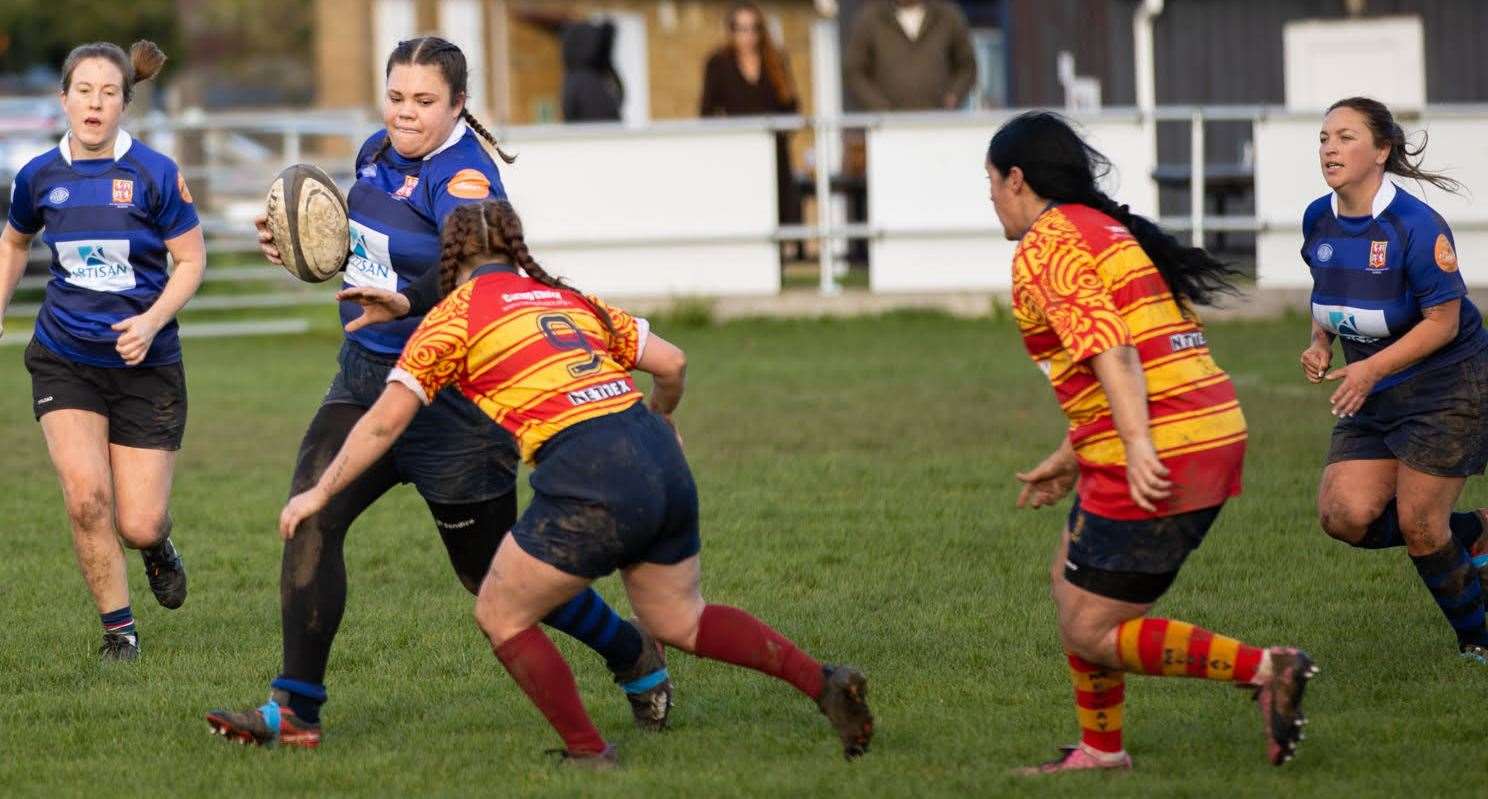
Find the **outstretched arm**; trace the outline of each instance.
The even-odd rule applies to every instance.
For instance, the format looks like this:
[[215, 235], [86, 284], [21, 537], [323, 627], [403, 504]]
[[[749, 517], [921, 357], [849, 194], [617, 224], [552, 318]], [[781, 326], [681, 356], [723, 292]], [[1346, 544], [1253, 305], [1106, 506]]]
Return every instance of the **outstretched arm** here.
[[323, 509], [330, 498], [343, 489], [386, 453], [409, 424], [422, 405], [422, 401], [411, 389], [400, 383], [389, 383], [378, 400], [353, 428], [339, 452], [314, 486], [290, 499], [281, 513], [279, 529], [282, 538], [288, 540], [293, 537], [300, 522]]

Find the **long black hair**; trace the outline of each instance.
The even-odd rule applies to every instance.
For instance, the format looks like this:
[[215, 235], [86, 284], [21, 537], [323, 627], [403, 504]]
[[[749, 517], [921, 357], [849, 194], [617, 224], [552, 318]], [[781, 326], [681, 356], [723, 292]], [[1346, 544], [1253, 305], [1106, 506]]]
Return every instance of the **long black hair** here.
[[1379, 101], [1365, 97], [1348, 97], [1333, 103], [1328, 109], [1328, 114], [1339, 108], [1349, 108], [1363, 115], [1371, 132], [1374, 146], [1381, 147], [1388, 144], [1390, 151], [1384, 166], [1384, 172], [1429, 183], [1446, 192], [1461, 194], [1464, 188], [1460, 182], [1443, 174], [1422, 169], [1420, 157], [1423, 153], [1427, 143], [1427, 134], [1422, 130], [1420, 144], [1412, 149], [1401, 126], [1397, 123], [1388, 107]]
[[1109, 215], [1130, 232], [1158, 270], [1180, 307], [1214, 304], [1217, 294], [1232, 294], [1237, 291], [1231, 281], [1238, 273], [1200, 248], [1183, 245], [1150, 220], [1129, 210], [1103, 192], [1097, 182], [1112, 170], [1109, 159], [1085, 142], [1066, 119], [1052, 112], [1037, 111], [1020, 114], [1002, 126], [991, 139], [986, 160], [1005, 177], [1014, 166], [1021, 168], [1026, 183], [1041, 197], [1054, 202], [1086, 205]]

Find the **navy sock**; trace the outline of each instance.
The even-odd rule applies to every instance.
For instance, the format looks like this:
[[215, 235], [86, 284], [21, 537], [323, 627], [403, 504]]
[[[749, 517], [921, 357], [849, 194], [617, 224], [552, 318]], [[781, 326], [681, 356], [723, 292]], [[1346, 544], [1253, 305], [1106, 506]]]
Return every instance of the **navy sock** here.
[[621, 619], [597, 592], [590, 587], [550, 613], [542, 622], [580, 641], [602, 656], [611, 672], [620, 672], [631, 668], [640, 656], [642, 645], [639, 633], [632, 624]]
[[292, 679], [280, 675], [271, 682], [271, 688], [286, 693], [288, 698], [287, 704], [296, 717], [307, 724], [320, 724], [320, 707], [326, 701], [327, 695], [323, 685]]
[[[1370, 523], [1364, 536], [1356, 546], [1360, 548], [1375, 549], [1384, 549], [1404, 546], [1405, 542], [1400, 529], [1396, 501], [1392, 498], [1379, 517]], [[1451, 513], [1449, 525], [1453, 539], [1469, 551], [1485, 531], [1481, 517], [1474, 511]]]
[[1413, 564], [1457, 635], [1459, 646], [1472, 645], [1488, 646], [1488, 630], [1485, 626], [1485, 615], [1483, 597], [1477, 574], [1470, 562], [1467, 551], [1459, 542], [1452, 540], [1435, 552], [1419, 557], [1412, 556]]
[[126, 605], [120, 609], [100, 614], [101, 621], [104, 631], [127, 636], [137, 647], [138, 643], [138, 636], [130, 605]]

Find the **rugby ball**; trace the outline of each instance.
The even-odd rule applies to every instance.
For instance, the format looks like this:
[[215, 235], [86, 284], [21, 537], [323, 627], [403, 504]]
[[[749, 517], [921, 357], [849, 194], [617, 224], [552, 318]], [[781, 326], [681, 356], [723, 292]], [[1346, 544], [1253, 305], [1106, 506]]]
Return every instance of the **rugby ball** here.
[[334, 182], [323, 170], [309, 164], [295, 164], [284, 169], [272, 182], [266, 200], [267, 223], [286, 270], [301, 281], [316, 283], [326, 281], [342, 269], [347, 261], [349, 249], [349, 225], [346, 201]]

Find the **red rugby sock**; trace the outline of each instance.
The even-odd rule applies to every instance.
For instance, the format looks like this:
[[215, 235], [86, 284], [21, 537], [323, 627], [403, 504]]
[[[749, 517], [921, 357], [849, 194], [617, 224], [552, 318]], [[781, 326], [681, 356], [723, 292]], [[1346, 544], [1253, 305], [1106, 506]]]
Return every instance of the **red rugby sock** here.
[[512, 677], [560, 735], [568, 751], [575, 754], [603, 752], [607, 745], [583, 708], [571, 670], [549, 638], [536, 627], [530, 627], [493, 650]]
[[822, 665], [802, 651], [791, 641], [745, 611], [733, 607], [711, 604], [704, 607], [699, 623], [694, 654], [700, 657], [717, 660], [752, 669], [786, 681], [814, 700], [820, 696], [823, 684]]

